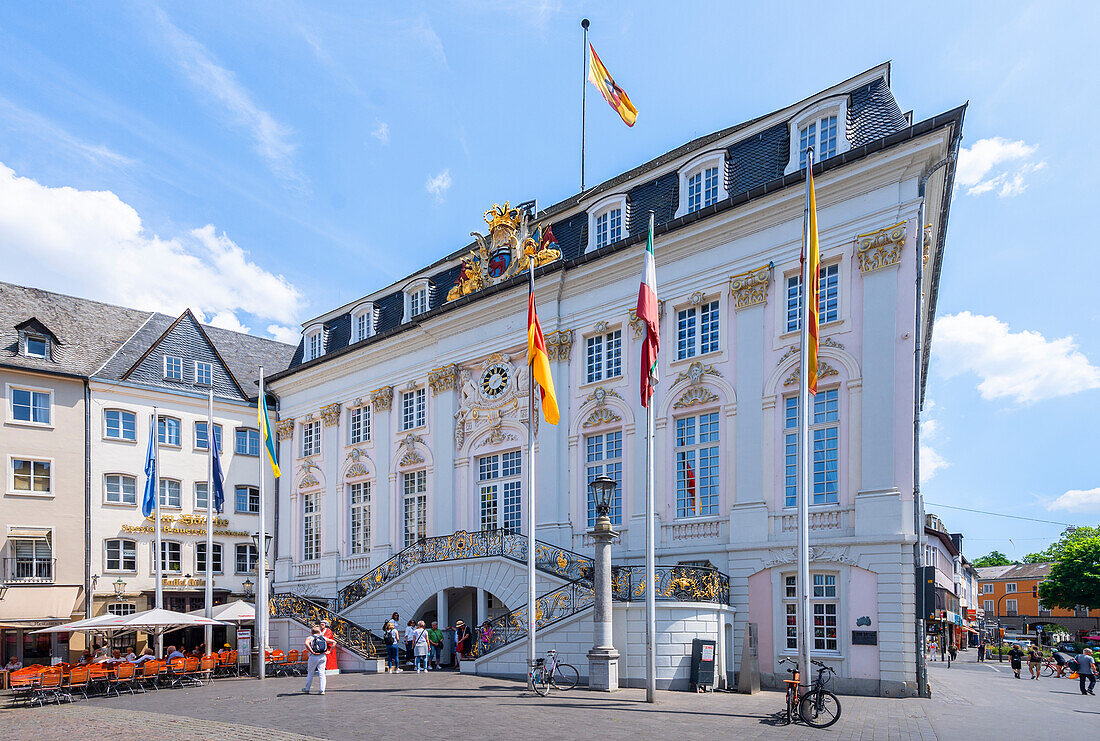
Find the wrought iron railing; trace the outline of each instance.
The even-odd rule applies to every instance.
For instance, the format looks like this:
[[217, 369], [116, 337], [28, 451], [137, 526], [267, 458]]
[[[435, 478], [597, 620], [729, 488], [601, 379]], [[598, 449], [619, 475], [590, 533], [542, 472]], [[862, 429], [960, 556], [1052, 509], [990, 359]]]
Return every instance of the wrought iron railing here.
[[292, 593], [280, 593], [272, 596], [269, 601], [269, 613], [271, 617], [288, 618], [307, 626], [319, 624], [323, 620], [327, 620], [336, 640], [340, 645], [365, 658], [375, 658], [384, 654], [384, 644], [381, 638], [368, 629], [302, 596]]
[[[361, 600], [414, 567], [420, 564], [491, 557], [504, 557], [525, 565], [527, 557], [527, 537], [517, 532], [503, 529], [471, 532], [459, 531], [453, 534], [422, 539], [406, 548], [363, 576], [342, 588], [338, 594], [335, 607], [341, 611]], [[585, 578], [591, 574], [592, 560], [574, 552], [536, 540], [535, 561], [537, 569], [569, 581]]]
[[[713, 568], [686, 566], [655, 566], [655, 599], [659, 601], [713, 602], [721, 604], [729, 604], [729, 576]], [[612, 596], [615, 601], [639, 601], [645, 599], [645, 566], [619, 566], [612, 568]]]
[[50, 583], [54, 581], [56, 558], [39, 558], [35, 559], [16, 557], [4, 558], [5, 564], [4, 572], [7, 576], [7, 581], [11, 583]]
[[[594, 604], [594, 593], [590, 582], [583, 578], [562, 586], [537, 598], [535, 605], [535, 622], [537, 631], [573, 615]], [[493, 619], [477, 628], [470, 657], [477, 658], [527, 636], [528, 618], [527, 605]]]

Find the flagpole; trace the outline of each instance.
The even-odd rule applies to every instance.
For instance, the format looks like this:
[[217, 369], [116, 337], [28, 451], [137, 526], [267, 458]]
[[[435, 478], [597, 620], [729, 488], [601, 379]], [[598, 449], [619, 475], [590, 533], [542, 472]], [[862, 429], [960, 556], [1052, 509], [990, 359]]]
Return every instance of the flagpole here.
[[810, 492], [810, 458], [812, 454], [809, 437], [810, 396], [809, 391], [809, 324], [812, 297], [808, 297], [808, 289], [811, 283], [810, 268], [810, 192], [814, 150], [810, 147], [807, 151], [807, 168], [801, 277], [800, 344], [800, 378], [798, 404], [798, 554], [797, 584], [798, 588], [798, 618], [800, 626], [798, 639], [800, 676], [801, 685], [808, 685], [811, 679], [811, 643], [812, 637], [810, 604], [809, 541], [808, 511]]
[[[162, 542], [159, 480], [160, 482], [159, 453], [159, 417], [157, 407], [153, 406], [153, 431], [152, 429], [154, 456], [154, 514], [155, 522], [154, 526], [155, 538], [155, 608], [163, 609], [163, 546]], [[156, 635], [156, 649], [158, 657], [163, 658], [163, 631]]]
[[[208, 397], [208, 463], [206, 529], [206, 572], [205, 595], [205, 617], [212, 620], [213, 614], [213, 572], [212, 568], [213, 556], [213, 528], [214, 468], [213, 463], [215, 446], [213, 406], [214, 402], [213, 389], [211, 385]], [[207, 654], [213, 653], [212, 640], [212, 625], [206, 625], [204, 633]]]
[[[265, 476], [264, 450], [261, 450], [259, 461], [259, 509], [258, 513], [259, 521], [257, 543], [257, 583], [254, 624], [256, 645], [258, 646], [258, 660], [257, 675], [260, 680], [266, 679], [266, 655], [268, 604], [268, 588], [266, 572], [266, 533], [264, 484]], [[258, 414], [263, 414], [262, 410], [265, 398], [263, 367], [259, 366], [259, 394], [257, 398]], [[270, 435], [270, 430], [261, 430], [261, 435]], [[266, 445], [266, 440], [261, 439], [261, 446]]]
[[588, 19], [584, 18], [581, 22], [581, 26], [583, 30], [582, 59], [582, 120], [581, 143], [581, 185], [580, 189], [582, 193], [585, 189], [585, 139], [586, 117], [586, 104], [588, 48], [587, 36], [590, 23]]
[[[646, 408], [646, 534], [645, 579], [646, 651], [646, 702], [655, 703], [656, 677], [656, 661], [655, 588], [655, 503], [654, 480], [654, 399], [651, 395]], [[652, 235], [654, 227], [654, 211], [649, 211], [649, 228]], [[643, 368], [640, 372], [649, 373], [651, 369]]]
[[[527, 641], [528, 667], [532, 666], [536, 656], [536, 642], [535, 597], [536, 583], [535, 560], [535, 496], [534, 453], [536, 416], [534, 382], [534, 367], [529, 361], [528, 374], [529, 413], [528, 428], [528, 456], [529, 460], [527, 473], [528, 493], [527, 524]], [[535, 261], [533, 253], [529, 258], [529, 294], [533, 296], [534, 290], [534, 275]], [[528, 334], [531, 331], [528, 325]]]

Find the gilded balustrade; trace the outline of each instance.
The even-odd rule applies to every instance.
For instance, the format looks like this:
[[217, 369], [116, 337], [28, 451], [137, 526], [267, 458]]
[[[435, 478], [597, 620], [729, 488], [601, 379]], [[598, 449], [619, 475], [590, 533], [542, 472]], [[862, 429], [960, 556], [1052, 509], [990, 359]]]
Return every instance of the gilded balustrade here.
[[300, 595], [289, 593], [280, 593], [272, 596], [269, 601], [269, 613], [271, 617], [292, 619], [306, 626], [318, 625], [322, 620], [327, 620], [337, 642], [342, 646], [365, 658], [374, 658], [379, 656], [380, 639], [369, 630]]
[[[713, 568], [682, 566], [655, 566], [655, 600], [661, 601], [715, 602], [721, 604], [729, 604], [729, 576]], [[640, 601], [645, 599], [646, 584], [644, 566], [620, 566], [612, 568], [612, 596], [615, 601]]]
[[[537, 598], [535, 605], [535, 617], [536, 631], [541, 630], [594, 604], [594, 593], [590, 582], [579, 580], [562, 586]], [[528, 609], [524, 606], [493, 619], [477, 628], [470, 657], [477, 658], [515, 641], [525, 639], [527, 635]]]

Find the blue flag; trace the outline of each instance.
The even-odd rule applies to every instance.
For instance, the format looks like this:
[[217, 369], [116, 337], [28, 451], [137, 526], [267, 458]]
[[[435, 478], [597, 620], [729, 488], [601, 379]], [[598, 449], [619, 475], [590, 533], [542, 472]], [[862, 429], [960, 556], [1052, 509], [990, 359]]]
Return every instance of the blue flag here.
[[213, 506], [216, 513], [221, 514], [224, 507], [224, 495], [223, 480], [218, 449], [219, 446], [215, 443], [212, 448], [213, 462], [213, 479], [214, 495]]
[[157, 481], [156, 472], [155, 441], [154, 437], [157, 433], [156, 424], [156, 414], [150, 422], [150, 435], [145, 466], [144, 470], [147, 477], [142, 504], [142, 513], [144, 517], [150, 517], [155, 509], [157, 492], [156, 491]]

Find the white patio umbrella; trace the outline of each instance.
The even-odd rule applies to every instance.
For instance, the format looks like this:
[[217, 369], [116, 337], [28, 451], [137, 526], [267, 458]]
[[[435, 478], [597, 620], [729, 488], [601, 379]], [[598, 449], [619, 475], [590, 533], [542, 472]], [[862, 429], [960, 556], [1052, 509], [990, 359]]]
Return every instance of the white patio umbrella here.
[[31, 631], [33, 633], [49, 633], [95, 631], [100, 631], [116, 629], [127, 629], [121, 623], [124, 617], [111, 614], [106, 614], [98, 616]]
[[[212, 610], [212, 617], [217, 620], [234, 623], [251, 622], [255, 620], [255, 609], [253, 604], [237, 600], [226, 604], [214, 606]], [[200, 608], [189, 613], [191, 615], [205, 616], [205, 608]]]
[[130, 629], [135, 629], [155, 636], [159, 636], [174, 629], [212, 625], [226, 625], [227, 623], [188, 613], [177, 612], [160, 608], [156, 608], [126, 616], [121, 616], [119, 626]]

